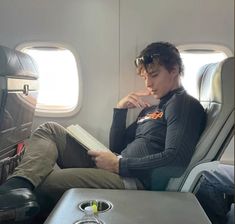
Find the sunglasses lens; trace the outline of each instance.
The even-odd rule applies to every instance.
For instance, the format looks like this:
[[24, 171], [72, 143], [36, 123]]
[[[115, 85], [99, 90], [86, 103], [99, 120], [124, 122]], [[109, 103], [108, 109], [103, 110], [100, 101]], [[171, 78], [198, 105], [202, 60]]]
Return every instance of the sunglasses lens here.
[[152, 63], [154, 58], [160, 55], [156, 54], [152, 54], [154, 55], [145, 55], [141, 57], [135, 59], [135, 66], [138, 67], [141, 65], [144, 65], [145, 66]]
[[139, 57], [141, 58], [136, 58], [135, 61], [135, 66], [138, 67], [142, 64], [143, 64], [143, 57]]

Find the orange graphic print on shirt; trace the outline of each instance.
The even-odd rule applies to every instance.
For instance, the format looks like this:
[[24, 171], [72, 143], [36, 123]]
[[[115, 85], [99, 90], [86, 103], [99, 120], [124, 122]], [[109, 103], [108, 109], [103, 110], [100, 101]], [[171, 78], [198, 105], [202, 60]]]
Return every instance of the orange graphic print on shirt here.
[[154, 120], [162, 118], [163, 114], [163, 112], [161, 111], [157, 111], [155, 112], [146, 114], [144, 117], [139, 118], [137, 123], [140, 123], [147, 120], [154, 119]]

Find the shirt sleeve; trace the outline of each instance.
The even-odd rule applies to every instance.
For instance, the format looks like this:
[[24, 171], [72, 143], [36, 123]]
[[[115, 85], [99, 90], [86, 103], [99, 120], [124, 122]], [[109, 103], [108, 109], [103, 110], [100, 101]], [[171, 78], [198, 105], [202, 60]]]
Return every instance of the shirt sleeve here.
[[123, 149], [127, 146], [127, 144], [134, 140], [136, 127], [136, 122], [132, 123], [131, 125], [126, 128], [126, 121], [127, 113], [127, 109], [120, 109], [114, 108], [113, 119], [110, 131], [109, 138], [109, 148], [114, 152], [120, 154]]

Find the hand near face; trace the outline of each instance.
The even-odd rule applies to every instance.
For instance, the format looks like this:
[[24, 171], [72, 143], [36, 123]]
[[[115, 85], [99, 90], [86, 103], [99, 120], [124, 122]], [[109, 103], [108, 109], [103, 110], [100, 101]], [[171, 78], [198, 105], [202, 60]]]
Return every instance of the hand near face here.
[[119, 158], [115, 154], [110, 151], [99, 151], [89, 150], [88, 153], [91, 157], [92, 155], [92, 161], [93, 159], [97, 167], [98, 168], [102, 169], [107, 170], [114, 173], [119, 173]]
[[118, 108], [123, 109], [140, 108], [144, 108], [149, 106], [151, 105], [142, 98], [142, 97], [151, 95], [149, 94], [151, 93], [147, 91], [143, 91], [141, 92], [137, 92], [131, 93], [129, 94], [118, 102], [117, 107]]

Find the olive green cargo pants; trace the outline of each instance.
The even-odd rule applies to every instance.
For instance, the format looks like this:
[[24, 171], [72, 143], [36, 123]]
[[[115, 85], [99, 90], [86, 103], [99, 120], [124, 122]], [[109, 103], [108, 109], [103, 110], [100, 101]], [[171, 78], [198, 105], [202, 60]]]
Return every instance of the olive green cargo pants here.
[[[126, 189], [122, 177], [114, 173], [100, 169], [95, 168], [95, 164], [91, 159], [86, 150], [66, 132], [65, 128], [54, 122], [49, 122], [39, 126], [37, 130], [32, 135], [26, 146], [26, 152], [20, 164], [16, 169], [14, 173], [11, 177], [18, 176], [26, 178], [35, 186], [37, 191], [41, 194], [44, 194], [52, 198], [57, 201], [65, 191], [71, 188], [90, 188], [113, 189]], [[144, 189], [139, 181], [135, 181], [138, 189]], [[56, 162], [60, 169], [54, 169]]]

